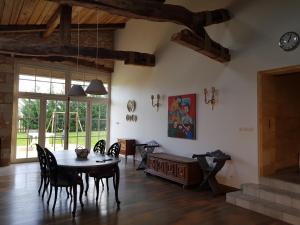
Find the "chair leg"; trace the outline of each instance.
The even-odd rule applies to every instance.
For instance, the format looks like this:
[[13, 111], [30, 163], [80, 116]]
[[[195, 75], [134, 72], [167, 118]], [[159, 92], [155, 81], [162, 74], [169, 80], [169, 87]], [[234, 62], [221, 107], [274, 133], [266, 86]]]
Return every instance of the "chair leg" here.
[[67, 199], [70, 197], [69, 190], [68, 192], [68, 187], [66, 187]]
[[55, 194], [54, 201], [52, 209], [53, 213], [54, 211], [57, 199], [57, 196], [58, 188], [59, 187], [55, 186]]
[[104, 184], [102, 179], [100, 179], [102, 184], [102, 188], [104, 188]]
[[51, 198], [52, 192], [52, 188], [53, 188], [51, 184], [50, 187], [50, 193], [48, 197], [47, 205], [49, 205], [50, 200]]
[[84, 186], [83, 183], [80, 183], [80, 197], [79, 195], [81, 207], [85, 207], [84, 206], [82, 199], [83, 194], [84, 190]]
[[98, 202], [99, 192], [99, 179], [95, 179], [95, 184], [97, 196], [96, 194], [96, 202]]
[[73, 202], [74, 200], [73, 205], [73, 209], [72, 213], [73, 217], [75, 217], [77, 202], [77, 185], [75, 185], [77, 184], [73, 185], [73, 198], [74, 198]]
[[106, 184], [108, 193], [109, 191], [109, 187], [108, 178], [106, 178]]
[[50, 180], [46, 177], [44, 177], [44, 187], [42, 195], [42, 198], [44, 198], [44, 193], [45, 195], [46, 189], [47, 189], [50, 182]]
[[44, 179], [42, 175], [41, 175], [40, 179], [41, 177], [40, 181], [40, 185], [38, 191], [39, 196], [40, 194], [40, 193], [43, 183]]
[[89, 188], [89, 177], [88, 173], [85, 174], [86, 186], [85, 194], [87, 197], [87, 193]]

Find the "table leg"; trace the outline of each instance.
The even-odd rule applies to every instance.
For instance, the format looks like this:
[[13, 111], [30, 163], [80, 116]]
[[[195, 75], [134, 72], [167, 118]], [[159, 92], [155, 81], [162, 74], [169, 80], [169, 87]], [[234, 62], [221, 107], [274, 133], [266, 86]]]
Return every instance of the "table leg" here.
[[89, 188], [89, 175], [87, 171], [85, 174], [86, 186], [85, 194], [87, 197], [87, 193]]
[[120, 207], [120, 202], [118, 196], [119, 182], [120, 176], [120, 172], [119, 167], [120, 166], [116, 165], [115, 170], [115, 179], [116, 177], [115, 182], [115, 186], [114, 184], [115, 188], [115, 197], [117, 204], [118, 210]]

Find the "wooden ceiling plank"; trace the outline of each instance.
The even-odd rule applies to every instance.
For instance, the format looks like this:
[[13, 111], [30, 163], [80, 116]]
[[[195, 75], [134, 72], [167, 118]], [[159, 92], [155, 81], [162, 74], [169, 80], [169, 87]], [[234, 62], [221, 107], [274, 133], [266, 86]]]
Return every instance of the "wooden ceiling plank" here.
[[[59, 24], [60, 20], [61, 13], [63, 6], [61, 5], [62, 6], [58, 7], [54, 13], [50, 18], [47, 23], [47, 29], [42, 35], [43, 38], [48, 38], [55, 30]], [[71, 7], [70, 5], [69, 7]]]
[[22, 9], [24, 0], [21, 0], [17, 1], [13, 1], [14, 3], [12, 12], [9, 24], [16, 24], [20, 14], [21, 10]]
[[27, 23], [28, 24], [37, 24], [38, 18], [42, 15], [43, 11], [43, 10], [45, 7], [47, 3], [46, 1], [42, 0], [38, 0], [36, 6], [35, 4], [35, 8], [33, 10], [32, 14]]
[[22, 9], [19, 15], [17, 22], [17, 24], [23, 25], [27, 24], [28, 20], [29, 22], [30, 17], [32, 14], [32, 12], [37, 2], [37, 0], [24, 0]]
[[54, 4], [53, 4], [49, 6], [48, 12], [45, 16], [43, 22], [42, 20], [42, 24], [47, 24], [50, 19], [57, 10], [58, 9], [60, 5]]
[[[41, 57], [67, 57], [76, 58], [78, 53], [77, 46], [66, 46], [43, 44], [35, 44], [27, 43], [25, 44], [17, 40], [10, 39], [4, 38], [0, 38], [0, 53], [5, 54], [10, 54], [22, 56]], [[102, 48], [88, 47], [80, 47], [80, 51], [79, 58], [86, 57], [94, 60], [97, 52], [98, 59], [102, 59], [119, 60], [124, 61], [125, 64], [137, 65], [148, 66], [155, 66], [155, 56], [151, 54], [127, 51], [120, 51]]]
[[4, 8], [1, 21], [1, 24], [8, 25], [10, 20], [11, 14], [12, 16], [13, 5], [13, 1], [11, 0], [5, 0]]
[[44, 1], [44, 0], [41, 1], [43, 1], [46, 3], [43, 9], [42, 8], [42, 12], [36, 23], [38, 25], [42, 24], [49, 12], [49, 9], [52, 9], [53, 3]]

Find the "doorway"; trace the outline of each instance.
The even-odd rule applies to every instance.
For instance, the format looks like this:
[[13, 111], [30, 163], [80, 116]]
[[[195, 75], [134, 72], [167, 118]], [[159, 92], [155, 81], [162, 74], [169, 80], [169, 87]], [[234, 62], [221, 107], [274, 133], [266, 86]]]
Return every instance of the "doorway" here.
[[299, 167], [300, 137], [300, 65], [258, 72], [258, 114], [259, 118], [258, 122], [259, 132], [259, 166], [260, 176], [267, 176], [272, 175], [286, 169]]

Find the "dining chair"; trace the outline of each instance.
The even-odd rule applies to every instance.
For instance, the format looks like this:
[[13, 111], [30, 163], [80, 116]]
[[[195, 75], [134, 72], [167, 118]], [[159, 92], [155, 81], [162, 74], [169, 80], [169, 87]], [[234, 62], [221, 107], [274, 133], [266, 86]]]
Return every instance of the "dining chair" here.
[[[100, 180], [105, 179], [106, 179], [107, 192], [108, 191], [109, 193], [109, 187], [108, 180], [109, 178], [113, 178], [113, 184], [114, 188], [116, 188], [115, 179], [115, 168], [113, 167], [104, 167], [100, 169], [102, 170], [100, 171], [94, 171], [89, 173], [89, 176], [94, 178], [95, 182], [96, 189], [97, 193], [96, 197], [96, 201], [98, 201], [99, 195], [99, 184]], [[120, 146], [119, 143], [115, 143], [111, 145], [111, 146], [108, 150], [106, 154], [106, 155], [117, 158], [119, 157], [120, 150]]]
[[[106, 142], [106, 141], [102, 139], [100, 140], [94, 145], [93, 152], [95, 153], [99, 153], [103, 155], [105, 154]], [[86, 196], [89, 188], [89, 174], [87, 173], [85, 173], [86, 187], [85, 192], [85, 194]], [[104, 187], [104, 185], [102, 180], [101, 178], [102, 187]]]
[[83, 208], [84, 205], [82, 201], [83, 189], [83, 182], [80, 176], [74, 171], [66, 170], [66, 168], [61, 167], [57, 165], [57, 162], [55, 157], [52, 152], [45, 148], [44, 150], [46, 155], [47, 163], [47, 165], [49, 169], [49, 174], [50, 192], [47, 203], [48, 206], [51, 198], [53, 186], [55, 190], [54, 204], [53, 202], [52, 212], [53, 210], [53, 213], [55, 208], [57, 197], [58, 187], [66, 187], [66, 188], [70, 187], [73, 191], [73, 202], [74, 200], [72, 215], [75, 216], [77, 203], [77, 185], [80, 185], [80, 203]]
[[38, 193], [39, 195], [42, 188], [42, 186], [44, 186], [43, 189], [42, 198], [44, 198], [44, 195], [48, 185], [49, 174], [49, 170], [47, 166], [47, 164], [46, 155], [43, 148], [38, 144], [36, 144], [36, 148], [38, 156], [38, 158], [40, 166], [40, 185], [38, 191]]

